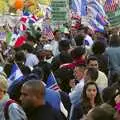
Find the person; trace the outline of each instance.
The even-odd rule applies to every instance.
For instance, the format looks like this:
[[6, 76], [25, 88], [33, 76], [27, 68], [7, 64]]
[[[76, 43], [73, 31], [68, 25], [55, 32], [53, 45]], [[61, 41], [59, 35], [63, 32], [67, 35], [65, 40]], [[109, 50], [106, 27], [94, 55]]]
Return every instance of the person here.
[[101, 90], [107, 87], [108, 85], [108, 79], [106, 75], [104, 74], [106, 73], [104, 73], [99, 70], [99, 66], [97, 58], [94, 56], [89, 56], [87, 60], [87, 67], [90, 68], [94, 68], [98, 70], [98, 77], [96, 81], [97, 85], [101, 88]]
[[79, 119], [85, 118], [89, 110], [93, 108], [102, 104], [102, 100], [100, 95], [99, 90], [96, 84], [97, 83], [91, 82], [87, 82], [89, 83], [86, 83], [83, 89], [83, 92], [80, 104], [79, 104], [74, 107], [72, 115], [71, 120], [81, 120]]
[[86, 68], [85, 64], [79, 64], [81, 65], [77, 65], [74, 70], [74, 74], [75, 78], [78, 82], [78, 83], [75, 87], [73, 91], [69, 93], [70, 99], [71, 99], [71, 103], [74, 105], [78, 104], [80, 101], [81, 94], [84, 86], [84, 73]]
[[107, 55], [109, 59], [109, 64], [110, 78], [109, 83], [111, 86], [114, 82], [113, 83], [112, 79], [115, 73], [116, 75], [116, 73], [119, 74], [120, 70], [120, 66], [119, 62], [120, 56], [120, 39], [118, 35], [113, 35], [111, 38], [110, 43], [110, 47], [107, 48], [105, 52], [106, 56]]
[[86, 47], [91, 48], [94, 42], [91, 36], [91, 32], [90, 34], [91, 31], [89, 27], [85, 27], [84, 30], [85, 37], [84, 38], [84, 42], [83, 43]]
[[103, 72], [107, 75], [108, 75], [108, 57], [105, 53], [106, 46], [103, 42], [99, 41], [95, 41], [93, 45], [92, 46], [92, 50], [93, 54], [98, 60], [99, 66], [99, 70]]
[[26, 114], [25, 113], [22, 108], [23, 107], [21, 107], [14, 101], [13, 101], [10, 99], [8, 93], [7, 95], [8, 86], [8, 82], [6, 78], [4, 76], [0, 75], [0, 119], [3, 120], [7, 119], [12, 120], [27, 120]]
[[[63, 64], [64, 61], [61, 60], [62, 57], [62, 59], [67, 57], [64, 57], [65, 54], [69, 54], [70, 46], [70, 42], [66, 40], [61, 40], [63, 41], [59, 41], [58, 47], [60, 52], [58, 55], [53, 58], [52, 63], [51, 62], [53, 72], [57, 70], [60, 66], [62, 64]], [[70, 58], [70, 57], [69, 56], [69, 58]], [[66, 64], [66, 61], [65, 62]], [[67, 62], [68, 62], [68, 61], [67, 60]]]
[[[115, 113], [113, 108], [109, 107], [107, 107], [106, 111], [105, 109], [100, 107], [97, 107], [93, 109], [88, 113], [87, 118], [87, 120], [116, 120], [114, 117]], [[109, 113], [109, 111], [110, 111], [110, 112]]]
[[25, 82], [22, 87], [21, 90], [21, 95], [20, 97], [21, 103], [28, 117], [28, 119], [33, 120], [49, 120], [47, 119], [52, 120], [62, 120], [62, 119], [59, 114], [58, 112], [54, 111], [54, 110], [50, 105], [45, 102], [45, 87], [42, 81], [36, 80], [30, 80], [26, 82]]
[[86, 64], [86, 55], [87, 57], [86, 52], [86, 48], [82, 46], [79, 46], [75, 48], [71, 51], [71, 55], [73, 59], [73, 62], [72, 62], [75, 68], [76, 65], [82, 64]]
[[59, 48], [58, 50], [59, 42], [61, 39], [60, 35], [60, 31], [59, 30], [55, 30], [54, 33], [54, 39], [50, 41], [50, 45], [52, 46], [52, 52], [54, 56], [57, 56], [59, 53]]
[[46, 44], [45, 46], [44, 44], [43, 51], [45, 51], [45, 56], [44, 61], [45, 61], [51, 64], [53, 58], [52, 47], [50, 44]]
[[32, 47], [29, 43], [25, 43], [22, 47], [23, 50], [26, 58], [25, 65], [31, 68], [32, 68], [39, 63], [39, 61], [36, 55], [31, 52], [33, 52], [33, 48]]
[[55, 76], [57, 80], [59, 80], [59, 82], [58, 82], [60, 87], [60, 89], [68, 94], [73, 90], [74, 90], [75, 85], [75, 81], [73, 73], [73, 70], [66, 68], [62, 67], [64, 68], [60, 68], [55, 72]]

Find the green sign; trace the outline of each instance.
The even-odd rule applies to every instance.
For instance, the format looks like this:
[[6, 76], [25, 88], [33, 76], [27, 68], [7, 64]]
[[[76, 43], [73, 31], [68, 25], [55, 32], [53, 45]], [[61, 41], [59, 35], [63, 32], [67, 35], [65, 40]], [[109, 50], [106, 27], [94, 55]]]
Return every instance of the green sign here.
[[69, 4], [68, 0], [52, 0], [51, 4], [52, 12], [52, 21], [54, 24], [57, 23], [64, 23], [68, 21], [69, 17]]
[[115, 12], [111, 12], [107, 13], [110, 23], [112, 28], [119, 27], [120, 27], [120, 6]]

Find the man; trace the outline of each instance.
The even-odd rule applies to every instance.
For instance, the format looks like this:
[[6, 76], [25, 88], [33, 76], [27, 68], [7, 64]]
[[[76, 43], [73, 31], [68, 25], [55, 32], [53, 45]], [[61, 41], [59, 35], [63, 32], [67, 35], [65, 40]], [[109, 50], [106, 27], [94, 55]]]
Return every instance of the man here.
[[74, 70], [74, 75], [75, 77], [78, 82], [78, 83], [75, 87], [73, 91], [69, 94], [71, 101], [72, 104], [75, 105], [79, 103], [80, 103], [80, 99], [82, 92], [82, 90], [84, 86], [84, 74], [86, 66], [83, 64], [79, 64], [81, 65], [77, 65]]
[[96, 85], [97, 84], [99, 88], [103, 89], [107, 87], [108, 85], [108, 79], [106, 75], [104, 74], [106, 73], [104, 73], [100, 71], [99, 72], [99, 67], [97, 58], [93, 56], [90, 56], [87, 61], [87, 67], [90, 68], [96, 68], [98, 71], [98, 77], [96, 81]]
[[32, 68], [39, 63], [39, 61], [36, 55], [34, 54], [33, 53], [33, 48], [29, 43], [25, 43], [22, 47], [24, 51], [25, 57], [26, 57], [25, 66], [29, 66], [28, 67]]
[[90, 37], [91, 31], [88, 27], [85, 27], [84, 30], [85, 36], [84, 41], [84, 45], [89, 48], [91, 48], [94, 42], [93, 41], [91, 35]]
[[53, 110], [49, 105], [45, 103], [45, 88], [43, 82], [38, 80], [30, 80], [26, 82], [25, 82], [22, 87], [21, 92], [21, 96], [20, 98], [22, 105], [26, 112], [29, 120], [62, 120], [58, 114], [58, 113]]
[[60, 38], [60, 31], [59, 30], [55, 30], [54, 33], [54, 38], [50, 43], [50, 44], [52, 47], [52, 51], [54, 56], [57, 56], [59, 53], [59, 48], [58, 50]]

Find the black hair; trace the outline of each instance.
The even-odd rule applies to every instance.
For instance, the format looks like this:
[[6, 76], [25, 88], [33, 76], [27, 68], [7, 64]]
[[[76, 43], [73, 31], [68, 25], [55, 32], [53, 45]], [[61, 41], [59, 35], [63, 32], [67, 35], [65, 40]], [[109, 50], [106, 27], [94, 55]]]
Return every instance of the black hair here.
[[92, 47], [92, 52], [95, 54], [101, 54], [105, 52], [106, 46], [103, 42], [99, 41], [98, 41], [94, 42], [94, 43]]
[[24, 52], [22, 51], [18, 51], [17, 53], [16, 51], [15, 57], [15, 61], [18, 62], [25, 62], [26, 58]]
[[33, 69], [32, 73], [36, 74], [37, 76], [38, 74], [39, 79], [43, 79], [44, 78], [44, 74], [42, 68], [41, 68], [37, 66]]
[[75, 42], [77, 46], [79, 46], [83, 45], [84, 36], [80, 35], [77, 35], [75, 38]]
[[68, 53], [64, 53], [63, 51], [60, 55], [60, 60], [62, 64], [67, 63], [72, 63], [73, 60], [70, 54]]
[[65, 92], [69, 93], [71, 89], [69, 85], [69, 81], [72, 79], [74, 79], [73, 70], [71, 69], [63, 68], [59, 68], [61, 69], [57, 69], [55, 72], [55, 74], [56, 78], [60, 81], [58, 81], [59, 84], [61, 89]]
[[59, 49], [60, 53], [62, 51], [68, 51], [66, 50], [70, 49], [70, 42], [67, 40], [61, 40], [59, 43]]
[[90, 76], [91, 80], [94, 82], [97, 80], [98, 76], [98, 70], [95, 68], [88, 68], [86, 72], [86, 74]]
[[74, 59], [75, 58], [79, 57], [86, 53], [86, 51], [85, 47], [81, 46], [79, 46], [75, 48], [71, 51], [71, 55]]
[[97, 57], [96, 57], [92, 55], [93, 56], [89, 56], [87, 60], [87, 64], [89, 64], [90, 61], [98, 61]]
[[32, 45], [28, 44], [30, 43], [25, 43], [24, 45], [23, 43], [22, 49], [25, 50], [26, 50], [30, 53], [34, 52], [33, 51], [33, 49]]
[[58, 31], [59, 33], [60, 31], [60, 30], [55, 30], [54, 33], [54, 37]]

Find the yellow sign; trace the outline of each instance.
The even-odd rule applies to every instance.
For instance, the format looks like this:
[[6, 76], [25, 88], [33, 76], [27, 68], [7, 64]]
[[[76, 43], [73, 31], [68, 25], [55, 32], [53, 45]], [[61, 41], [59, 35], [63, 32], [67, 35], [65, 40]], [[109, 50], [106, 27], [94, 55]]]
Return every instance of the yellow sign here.
[[0, 0], [0, 14], [3, 14], [8, 11], [9, 7], [8, 9], [8, 5], [6, 1], [4, 0]]
[[39, 0], [39, 3], [45, 5], [49, 5], [51, 2], [51, 0]]

